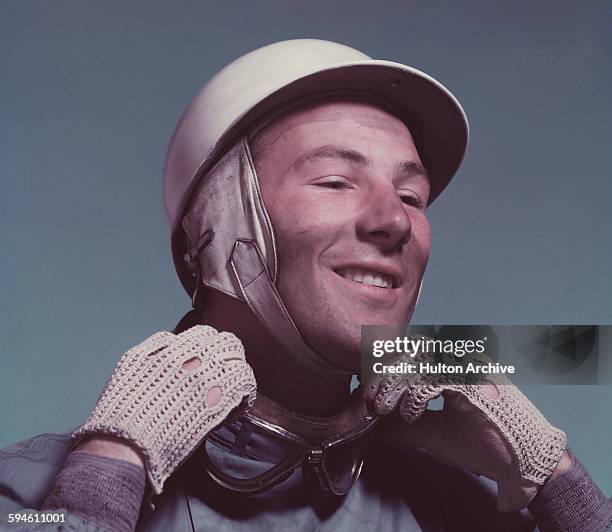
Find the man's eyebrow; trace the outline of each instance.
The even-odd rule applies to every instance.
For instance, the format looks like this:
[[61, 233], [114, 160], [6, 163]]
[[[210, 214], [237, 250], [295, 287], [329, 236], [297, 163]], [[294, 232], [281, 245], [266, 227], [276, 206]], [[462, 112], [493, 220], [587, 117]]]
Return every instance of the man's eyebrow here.
[[363, 166], [367, 166], [371, 163], [366, 156], [352, 149], [333, 145], [316, 148], [298, 159], [294, 164], [295, 168], [301, 166], [307, 163], [313, 162], [322, 159], [326, 159], [339, 158], [353, 162]]
[[[321, 147], [315, 149], [301, 157], [294, 163], [294, 167], [299, 167], [307, 163], [314, 162], [321, 159], [330, 159], [337, 158], [347, 160], [358, 164], [362, 166], [370, 166], [370, 160], [363, 154], [355, 150], [335, 145], [329, 145]], [[429, 181], [429, 177], [426, 169], [420, 162], [409, 160], [399, 163], [399, 174], [405, 177], [421, 177]]]
[[405, 161], [399, 164], [400, 175], [401, 174], [407, 177], [419, 176], [423, 178], [429, 182], [430, 178], [425, 167], [419, 162], [415, 161]]

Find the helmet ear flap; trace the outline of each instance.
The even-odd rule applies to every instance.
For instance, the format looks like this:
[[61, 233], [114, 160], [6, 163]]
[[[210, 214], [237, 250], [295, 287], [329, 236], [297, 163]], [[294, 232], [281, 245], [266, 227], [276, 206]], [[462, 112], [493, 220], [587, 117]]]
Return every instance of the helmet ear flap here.
[[200, 295], [204, 287], [203, 284], [203, 262], [201, 259], [201, 252], [213, 241], [215, 234], [213, 230], [207, 230], [199, 237], [194, 245], [185, 253], [185, 260], [195, 278], [195, 287], [192, 296], [192, 307], [195, 309], [200, 308], [201, 299]]

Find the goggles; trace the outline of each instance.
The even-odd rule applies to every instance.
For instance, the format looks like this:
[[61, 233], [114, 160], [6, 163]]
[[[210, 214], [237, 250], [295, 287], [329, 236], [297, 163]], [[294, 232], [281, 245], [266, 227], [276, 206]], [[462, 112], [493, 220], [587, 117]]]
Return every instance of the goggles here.
[[[233, 492], [243, 495], [255, 495], [267, 491], [290, 477], [296, 468], [301, 466], [304, 479], [310, 491], [325, 496], [343, 496], [349, 491], [358, 478], [363, 465], [372, 431], [379, 418], [369, 408], [360, 396], [354, 392], [349, 407], [339, 415], [329, 418], [314, 418], [302, 416], [288, 410], [259, 393], [254, 405], [247, 411], [227, 421], [240, 429], [230, 432], [234, 435], [230, 441], [225, 436], [222, 441], [212, 431], [198, 453], [201, 462], [211, 479], [217, 484]], [[268, 446], [275, 448], [275, 460], [269, 463], [264, 461], [257, 465], [262, 467], [252, 477], [235, 476], [225, 469], [223, 460], [214, 457], [215, 453], [209, 452], [211, 443], [235, 448], [241, 439], [249, 438], [254, 431], [264, 433]]]

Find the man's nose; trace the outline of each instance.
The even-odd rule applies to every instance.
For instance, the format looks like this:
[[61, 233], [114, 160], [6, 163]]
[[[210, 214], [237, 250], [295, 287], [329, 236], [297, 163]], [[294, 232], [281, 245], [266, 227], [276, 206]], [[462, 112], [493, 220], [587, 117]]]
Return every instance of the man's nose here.
[[394, 249], [399, 249], [410, 240], [412, 225], [404, 204], [394, 187], [381, 187], [371, 190], [357, 221], [357, 232], [359, 237], [375, 244], [385, 251], [390, 251]]

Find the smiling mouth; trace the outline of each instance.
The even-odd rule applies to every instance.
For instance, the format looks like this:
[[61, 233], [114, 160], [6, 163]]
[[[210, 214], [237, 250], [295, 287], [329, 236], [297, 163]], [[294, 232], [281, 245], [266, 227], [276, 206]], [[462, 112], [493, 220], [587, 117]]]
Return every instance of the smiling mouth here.
[[355, 282], [387, 289], [393, 288], [394, 284], [394, 280], [393, 276], [384, 273], [366, 269], [350, 267], [351, 268], [340, 268], [333, 271], [345, 279]]

